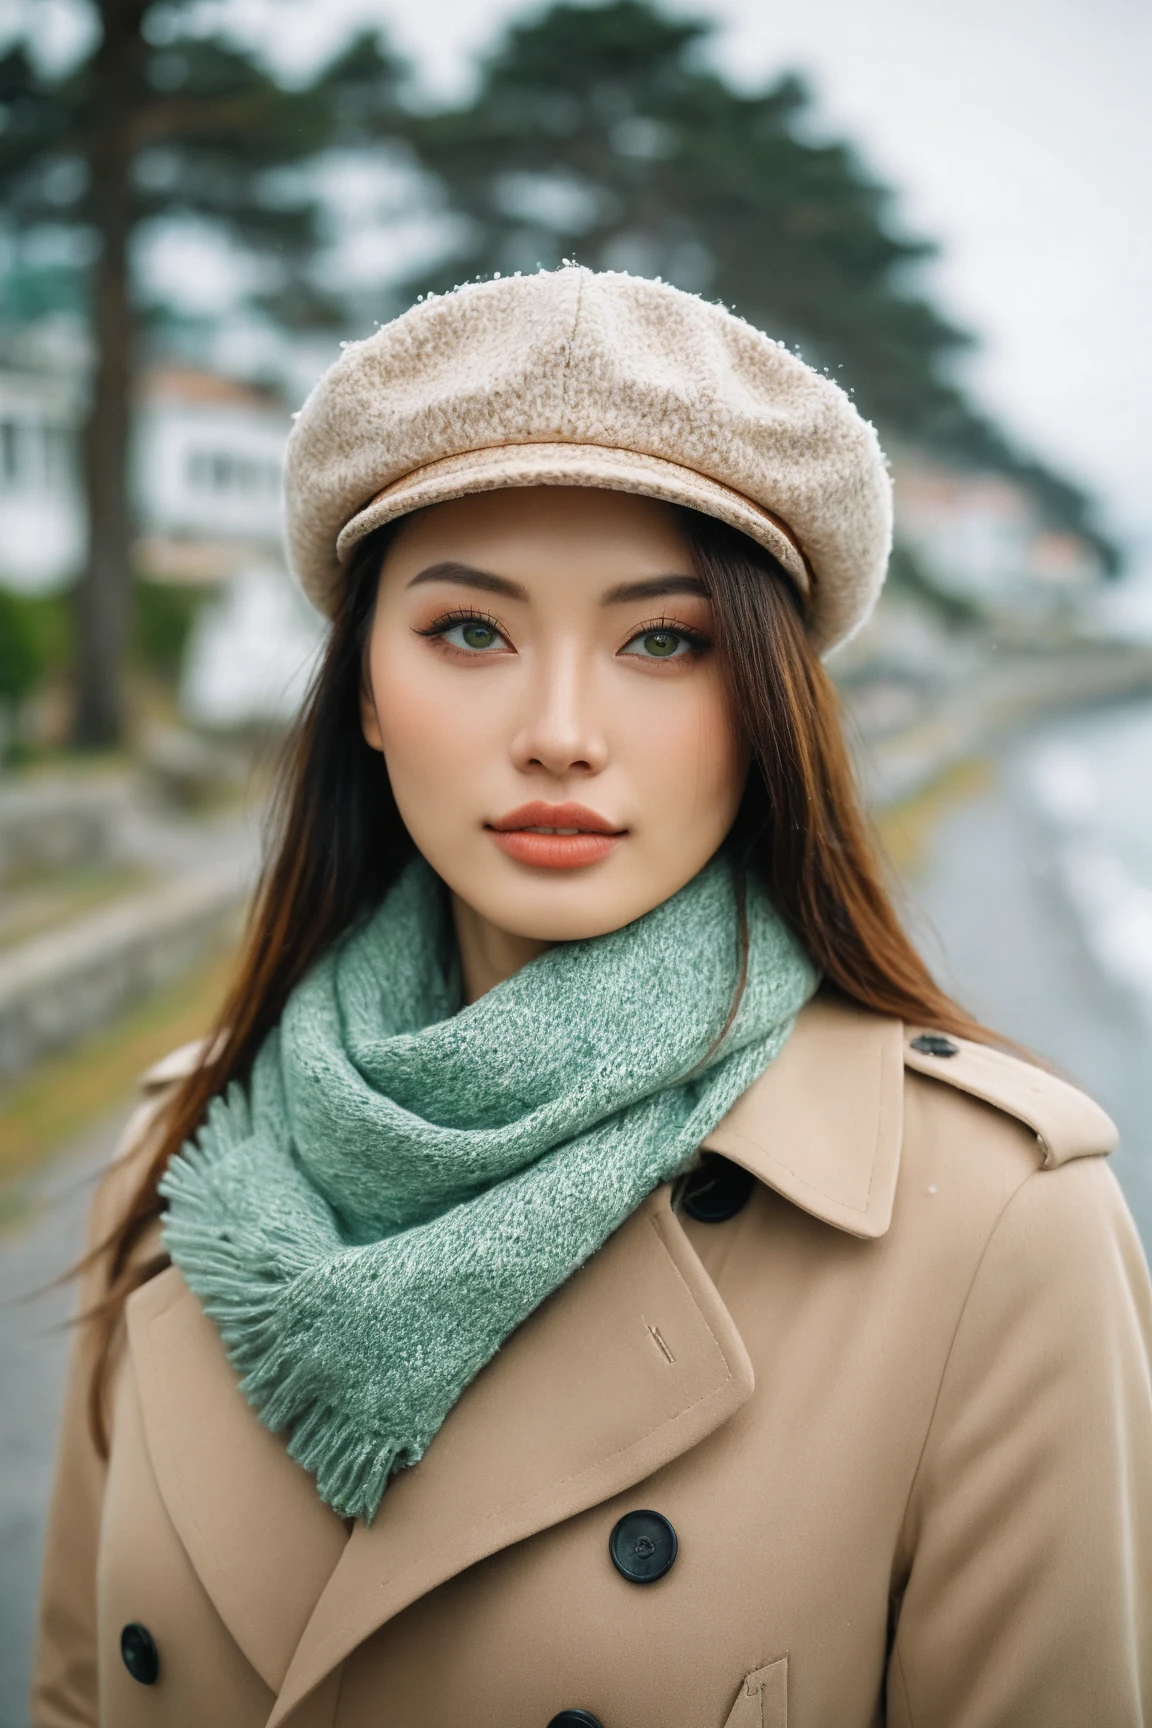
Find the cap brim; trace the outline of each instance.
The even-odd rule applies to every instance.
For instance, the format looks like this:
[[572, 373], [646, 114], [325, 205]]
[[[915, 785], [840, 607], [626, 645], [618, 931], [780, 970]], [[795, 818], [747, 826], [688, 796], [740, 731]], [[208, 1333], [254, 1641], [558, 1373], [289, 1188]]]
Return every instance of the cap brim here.
[[[423, 466], [384, 488], [342, 528], [335, 547], [341, 565], [346, 565], [356, 545], [375, 529], [413, 511], [467, 495], [522, 486], [551, 485], [582, 486], [627, 492], [686, 506], [723, 521], [765, 547], [785, 569], [805, 600], [811, 596], [812, 578], [803, 555], [785, 524], [742, 494], [698, 472], [662, 458], [617, 448], [577, 443], [556, 442], [498, 446], [460, 453]], [[331, 596], [312, 596], [321, 604]]]

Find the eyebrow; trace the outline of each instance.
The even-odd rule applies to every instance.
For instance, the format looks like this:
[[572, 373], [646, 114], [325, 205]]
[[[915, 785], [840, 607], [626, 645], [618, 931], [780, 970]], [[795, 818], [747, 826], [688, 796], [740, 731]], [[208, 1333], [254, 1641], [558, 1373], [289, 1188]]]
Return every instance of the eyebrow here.
[[611, 589], [603, 596], [602, 604], [606, 605], [653, 600], [676, 594], [692, 595], [710, 598], [706, 583], [697, 576], [678, 574], [669, 574], [622, 584]]
[[414, 576], [406, 586], [411, 589], [424, 584], [441, 581], [451, 582], [485, 592], [500, 594], [507, 598], [525, 602], [529, 597], [523, 586], [510, 580], [480, 570], [459, 561], [447, 560], [429, 566]]
[[[409, 589], [433, 582], [450, 582], [484, 592], [493, 593], [518, 601], [527, 601], [529, 597], [525, 588], [520, 584], [455, 560], [444, 560], [429, 566], [415, 575], [407, 585]], [[624, 604], [654, 600], [677, 594], [711, 598], [706, 583], [698, 576], [683, 574], [667, 574], [617, 585], [606, 592], [601, 599], [601, 605]]]

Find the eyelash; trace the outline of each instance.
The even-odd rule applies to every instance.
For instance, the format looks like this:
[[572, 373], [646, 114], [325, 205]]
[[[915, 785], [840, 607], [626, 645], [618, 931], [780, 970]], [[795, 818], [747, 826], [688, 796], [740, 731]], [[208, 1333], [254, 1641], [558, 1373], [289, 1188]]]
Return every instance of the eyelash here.
[[[509, 640], [506, 630], [493, 615], [476, 608], [460, 608], [441, 615], [426, 626], [417, 630], [416, 634], [425, 638], [443, 637], [451, 629], [462, 624], [479, 623], [493, 630], [505, 641]], [[701, 632], [665, 615], [637, 626], [622, 647], [651, 632], [665, 630], [680, 636], [688, 645], [693, 654], [704, 653], [712, 647], [711, 640]]]
[[677, 635], [686, 641], [693, 653], [700, 653], [712, 648], [711, 640], [705, 634], [663, 614], [660, 618], [643, 623], [632, 632], [624, 646], [649, 633], [662, 630]]
[[429, 625], [416, 631], [416, 634], [426, 638], [433, 638], [442, 635], [457, 625], [471, 623], [480, 623], [490, 628], [507, 641], [507, 633], [496, 618], [489, 614], [473, 608], [466, 608], [451, 611], [440, 616]]

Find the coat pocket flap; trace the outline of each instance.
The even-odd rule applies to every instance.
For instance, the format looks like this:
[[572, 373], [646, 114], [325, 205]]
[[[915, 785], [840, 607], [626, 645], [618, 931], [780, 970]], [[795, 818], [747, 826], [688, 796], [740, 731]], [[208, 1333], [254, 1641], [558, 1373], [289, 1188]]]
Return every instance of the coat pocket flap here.
[[725, 1724], [725, 1728], [787, 1728], [787, 1655], [749, 1673], [742, 1682], [738, 1695]]

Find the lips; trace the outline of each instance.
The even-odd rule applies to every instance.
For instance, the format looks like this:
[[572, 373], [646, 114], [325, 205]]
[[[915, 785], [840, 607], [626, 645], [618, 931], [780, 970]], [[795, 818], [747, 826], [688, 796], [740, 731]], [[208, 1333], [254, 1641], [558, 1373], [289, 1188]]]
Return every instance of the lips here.
[[540, 868], [581, 868], [607, 857], [627, 831], [617, 828], [597, 812], [577, 803], [548, 804], [542, 801], [535, 801], [519, 807], [487, 825], [494, 841], [506, 855], [518, 862]]

